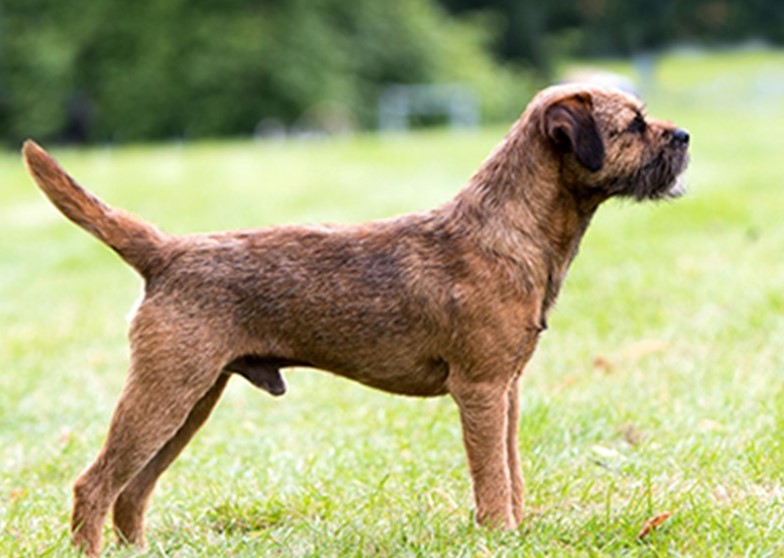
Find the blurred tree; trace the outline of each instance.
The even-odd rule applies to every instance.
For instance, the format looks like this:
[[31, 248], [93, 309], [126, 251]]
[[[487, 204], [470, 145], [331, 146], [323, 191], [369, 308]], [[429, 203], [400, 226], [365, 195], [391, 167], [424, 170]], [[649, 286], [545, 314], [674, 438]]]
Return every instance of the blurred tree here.
[[776, 0], [551, 0], [544, 2], [537, 0], [439, 0], [454, 13], [461, 14], [483, 12], [493, 17], [499, 39], [493, 47], [501, 56], [530, 64], [542, 73], [547, 74], [553, 61], [561, 56], [629, 55], [636, 52], [656, 49], [675, 43], [723, 44], [752, 39], [765, 40], [777, 45], [784, 43], [784, 2]]
[[489, 35], [482, 21], [457, 21], [431, 0], [139, 0], [131, 5], [119, 0], [0, 0], [0, 137], [14, 143], [29, 135], [42, 139], [120, 141], [250, 134], [261, 119], [271, 116], [291, 124], [310, 108], [325, 100], [340, 102], [364, 125], [374, 122], [379, 89], [390, 83], [468, 82], [480, 92], [485, 116], [508, 115], [511, 106], [519, 110], [527, 94], [520, 72], [496, 64], [489, 52]]
[[[0, 141], [16, 144], [25, 136], [75, 141], [123, 141], [250, 134], [261, 120], [269, 116], [291, 125], [325, 101], [337, 102], [363, 126], [374, 123], [379, 91], [389, 83], [464, 82], [476, 89], [485, 118], [509, 117], [524, 105], [532, 87], [530, 68], [546, 79], [553, 62], [564, 56], [626, 55], [678, 42], [718, 44], [758, 37], [776, 44], [784, 43], [784, 3], [779, 0], [503, 0], [155, 0], [138, 0], [132, 4], [117, 0], [0, 0]], [[501, 64], [491, 55], [493, 51], [507, 62]], [[444, 6], [461, 17], [450, 16]]]

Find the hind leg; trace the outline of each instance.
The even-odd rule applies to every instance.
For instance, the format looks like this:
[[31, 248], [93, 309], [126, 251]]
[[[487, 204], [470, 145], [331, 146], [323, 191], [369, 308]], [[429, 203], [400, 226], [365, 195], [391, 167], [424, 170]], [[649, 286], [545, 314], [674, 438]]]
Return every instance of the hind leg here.
[[[74, 497], [71, 524], [74, 545], [93, 555], [100, 553], [103, 522], [110, 508], [119, 494], [125, 487], [185, 424], [197, 404], [218, 380], [221, 364], [204, 355], [209, 352], [193, 350], [198, 347], [193, 338], [178, 344], [170, 335], [165, 350], [161, 350], [159, 332], [145, 331], [148, 340], [156, 339], [147, 343], [135, 343], [134, 354], [128, 380], [115, 410], [105, 444], [93, 464], [79, 477], [74, 486]], [[140, 350], [138, 345], [144, 345], [148, 350]]]
[[154, 489], [158, 478], [173, 462], [207, 419], [223, 392], [229, 378], [228, 374], [221, 374], [215, 383], [193, 408], [185, 422], [176, 433], [132, 479], [118, 496], [113, 508], [113, 521], [115, 530], [121, 542], [142, 546], [144, 542], [144, 515], [149, 497]]

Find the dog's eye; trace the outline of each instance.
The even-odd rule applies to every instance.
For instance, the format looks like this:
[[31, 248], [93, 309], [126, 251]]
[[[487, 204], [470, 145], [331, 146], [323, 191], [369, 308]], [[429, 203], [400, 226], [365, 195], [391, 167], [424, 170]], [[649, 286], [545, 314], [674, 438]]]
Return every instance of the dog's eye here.
[[627, 131], [633, 133], [642, 133], [647, 129], [647, 125], [642, 115], [638, 114], [632, 121], [627, 128]]

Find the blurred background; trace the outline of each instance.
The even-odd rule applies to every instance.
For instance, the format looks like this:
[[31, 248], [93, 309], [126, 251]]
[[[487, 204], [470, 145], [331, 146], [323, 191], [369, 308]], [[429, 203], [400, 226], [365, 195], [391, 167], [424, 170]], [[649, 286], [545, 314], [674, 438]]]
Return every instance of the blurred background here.
[[637, 89], [655, 88], [657, 56], [664, 51], [778, 45], [784, 42], [784, 4], [778, 0], [551, 0], [547, 2], [529, 0], [140, 0], [131, 4], [117, 0], [0, 0], [0, 142], [15, 149], [23, 138], [32, 136], [42, 141], [68, 143], [119, 143], [202, 138], [297, 135], [337, 135], [359, 130], [445, 124], [466, 127], [514, 118], [537, 87], [564, 78], [564, 65], [588, 59], [624, 58], [633, 62], [626, 80]]

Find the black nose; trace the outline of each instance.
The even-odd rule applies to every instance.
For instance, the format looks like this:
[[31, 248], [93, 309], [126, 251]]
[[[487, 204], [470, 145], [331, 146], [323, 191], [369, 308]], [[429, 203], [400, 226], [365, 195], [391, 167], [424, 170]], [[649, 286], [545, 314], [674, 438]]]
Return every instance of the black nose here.
[[690, 138], [689, 133], [685, 130], [677, 128], [672, 133], [671, 143], [677, 147], [683, 146], [687, 146]]

